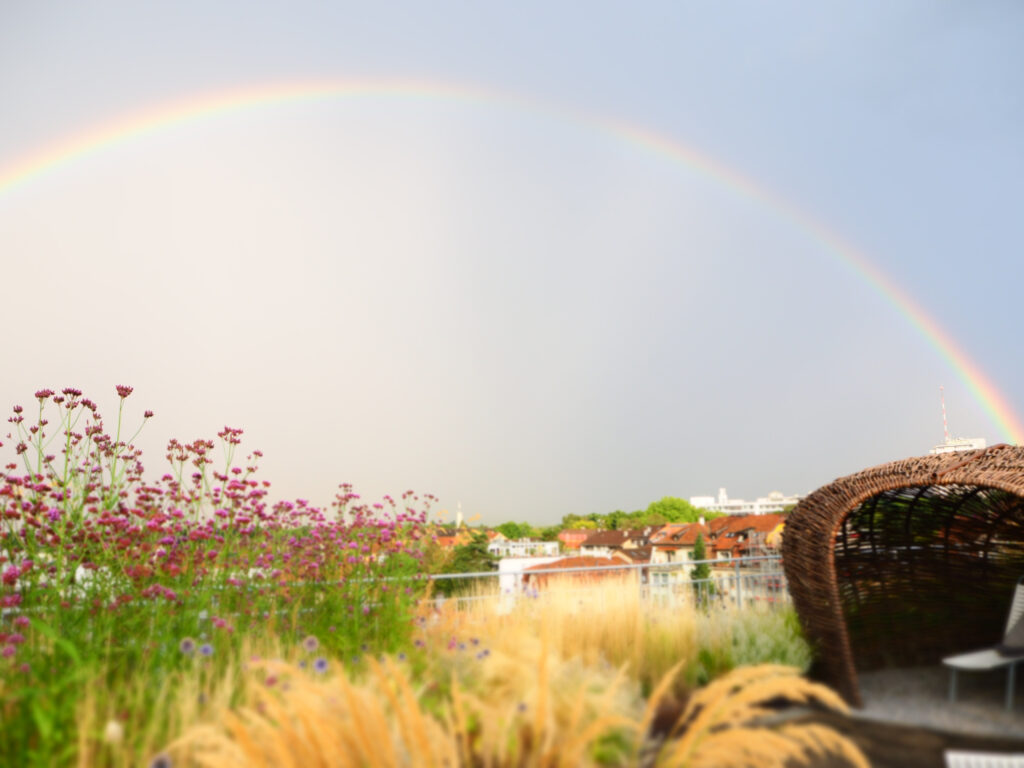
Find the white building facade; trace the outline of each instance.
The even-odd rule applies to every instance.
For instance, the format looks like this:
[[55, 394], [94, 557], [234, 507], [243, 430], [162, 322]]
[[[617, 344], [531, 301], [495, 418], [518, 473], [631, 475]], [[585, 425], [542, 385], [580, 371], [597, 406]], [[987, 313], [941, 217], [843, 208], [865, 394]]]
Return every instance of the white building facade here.
[[801, 495], [785, 495], [778, 491], [773, 491], [765, 497], [760, 497], [753, 501], [748, 501], [728, 498], [726, 488], [720, 488], [717, 497], [707, 496], [690, 497], [689, 502], [695, 507], [714, 512], [720, 512], [732, 515], [758, 515], [781, 512], [797, 503], [805, 497]]
[[527, 557], [539, 557], [557, 556], [560, 551], [560, 541], [542, 541], [530, 539], [521, 539], [519, 540], [496, 540], [489, 543], [487, 549], [493, 555], [506, 558]]

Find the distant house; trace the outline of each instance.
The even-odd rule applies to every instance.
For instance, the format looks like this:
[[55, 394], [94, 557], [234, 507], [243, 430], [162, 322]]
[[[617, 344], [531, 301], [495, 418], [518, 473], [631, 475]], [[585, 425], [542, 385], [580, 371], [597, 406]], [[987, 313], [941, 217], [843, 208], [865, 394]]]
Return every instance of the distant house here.
[[650, 546], [652, 534], [659, 530], [660, 526], [641, 529], [599, 531], [593, 532], [580, 545], [580, 555], [600, 557], [609, 557], [618, 551]]
[[[759, 555], [774, 554], [777, 550], [780, 530], [784, 523], [783, 515], [781, 514], [737, 515], [716, 518], [705, 522], [668, 524], [651, 536], [651, 564], [686, 563], [694, 560], [694, 550], [698, 536], [703, 536], [705, 551], [704, 560], [712, 560], [712, 574], [722, 595], [728, 593], [736, 574], [734, 559]], [[656, 569], [654, 581], [657, 585], [675, 583], [691, 578], [692, 567], [673, 570]], [[739, 561], [744, 572], [777, 568], [777, 563]]]
[[439, 526], [434, 529], [434, 539], [439, 546], [446, 549], [449, 549], [467, 544], [472, 540], [473, 532], [464, 526], [455, 528], [446, 528]]
[[496, 539], [489, 543], [487, 548], [490, 553], [499, 557], [519, 557], [550, 556], [559, 555], [559, 541], [543, 541], [538, 539], [500, 540]]
[[[524, 570], [522, 579], [525, 587], [543, 588], [555, 581], [566, 581], [592, 583], [611, 579], [626, 580], [635, 578], [635, 572], [621, 568], [624, 563], [622, 557], [570, 556], [550, 563], [533, 566]], [[556, 573], [532, 573], [536, 571], [543, 571], [581, 568], [593, 570], [571, 572], [562, 574]], [[603, 568], [611, 568], [608, 570], [600, 570]]]
[[699, 523], [679, 523], [667, 525], [651, 536], [651, 544], [653, 548], [651, 563], [662, 563], [685, 562], [693, 559], [693, 552], [698, 536], [703, 535], [705, 544], [708, 548], [711, 537], [711, 529], [707, 524]]
[[595, 531], [586, 529], [568, 529], [560, 532], [557, 537], [566, 549], [579, 549], [581, 544]]

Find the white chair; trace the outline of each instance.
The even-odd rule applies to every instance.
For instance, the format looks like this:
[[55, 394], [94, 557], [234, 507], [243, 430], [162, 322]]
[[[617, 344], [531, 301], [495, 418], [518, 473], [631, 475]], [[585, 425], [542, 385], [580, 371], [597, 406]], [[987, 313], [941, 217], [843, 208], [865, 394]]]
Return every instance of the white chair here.
[[952, 750], [944, 751], [945, 764], [947, 768], [1024, 768], [1024, 754], [987, 753]]
[[1012, 710], [1013, 704], [1016, 666], [1024, 662], [1024, 575], [1017, 582], [1003, 638], [1003, 643], [995, 647], [944, 658], [942, 663], [951, 669], [950, 701], [955, 703], [957, 692], [957, 671], [985, 671], [1007, 666], [1006, 710]]

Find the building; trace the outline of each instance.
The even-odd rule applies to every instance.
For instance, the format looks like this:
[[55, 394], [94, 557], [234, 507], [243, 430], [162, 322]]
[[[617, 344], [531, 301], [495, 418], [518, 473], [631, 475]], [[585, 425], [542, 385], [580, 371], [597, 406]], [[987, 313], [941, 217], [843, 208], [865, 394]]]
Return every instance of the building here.
[[944, 398], [944, 387], [940, 387], [940, 398], [942, 414], [944, 437], [943, 443], [935, 446], [929, 451], [929, 455], [936, 455], [982, 449], [986, 448], [986, 440], [982, 438], [967, 438], [951, 437], [948, 424]]
[[[523, 587], [543, 588], [552, 582], [565, 584], [567, 582], [579, 584], [601, 582], [609, 579], [626, 582], [637, 578], [635, 571], [621, 568], [629, 563], [628, 558], [612, 557], [571, 556], [545, 564], [530, 566], [522, 574]], [[569, 573], [531, 573], [535, 571], [548, 571], [570, 569]], [[593, 569], [585, 571], [578, 571], [572, 569]]]
[[500, 540], [496, 539], [488, 543], [487, 550], [493, 555], [504, 558], [525, 557], [542, 557], [555, 556], [559, 555], [560, 545], [558, 541], [545, 541], [534, 539], [524, 539], [514, 540], [504, 539]]
[[[509, 596], [513, 597], [524, 589], [523, 574], [525, 570], [531, 567], [540, 567], [561, 560], [560, 555], [545, 557], [525, 557], [505, 558], [499, 561], [498, 565], [499, 581], [499, 586], [502, 596]], [[507, 610], [512, 603], [504, 603], [503, 607]]]
[[720, 488], [717, 497], [705, 496], [689, 497], [690, 505], [713, 512], [719, 512], [731, 515], [760, 515], [781, 512], [797, 504], [805, 496], [801, 495], [787, 496], [778, 491], [774, 491], [765, 496], [749, 502], [741, 499], [729, 499], [725, 488]]
[[579, 549], [581, 545], [594, 531], [589, 529], [567, 529], [558, 533], [558, 539], [566, 549]]
[[653, 549], [651, 563], [663, 563], [684, 562], [693, 559], [693, 552], [698, 535], [703, 535], [706, 545], [710, 538], [710, 529], [703, 521], [696, 523], [678, 523], [668, 524], [651, 536], [651, 542]]
[[951, 438], [947, 436], [946, 440], [942, 443], [933, 447], [929, 452], [930, 455], [937, 455], [941, 454], [982, 449], [986, 448], [987, 444], [985, 438]]
[[642, 529], [595, 531], [580, 544], [580, 555], [603, 557], [609, 557], [618, 551], [649, 546], [651, 535], [657, 531], [658, 527], [649, 527]]

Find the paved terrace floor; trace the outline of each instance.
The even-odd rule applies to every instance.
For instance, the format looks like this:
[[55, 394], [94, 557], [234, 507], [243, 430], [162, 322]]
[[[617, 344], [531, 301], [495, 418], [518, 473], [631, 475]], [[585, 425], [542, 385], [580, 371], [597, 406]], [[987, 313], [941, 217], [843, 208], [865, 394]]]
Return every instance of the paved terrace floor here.
[[1014, 708], [1010, 711], [1005, 710], [1005, 690], [1007, 673], [1005, 669], [981, 673], [958, 673], [957, 702], [949, 702], [950, 671], [941, 666], [866, 672], [859, 675], [864, 708], [855, 712], [856, 717], [972, 735], [1024, 737], [1024, 671], [1018, 667]]

